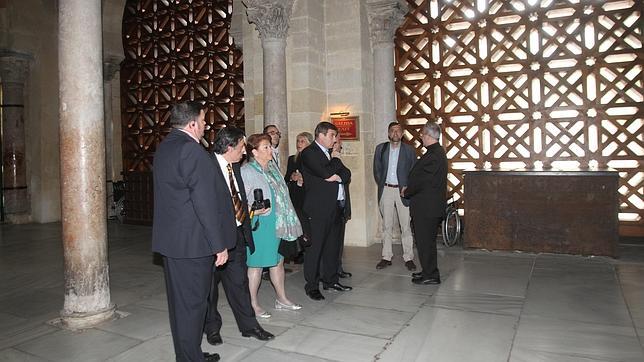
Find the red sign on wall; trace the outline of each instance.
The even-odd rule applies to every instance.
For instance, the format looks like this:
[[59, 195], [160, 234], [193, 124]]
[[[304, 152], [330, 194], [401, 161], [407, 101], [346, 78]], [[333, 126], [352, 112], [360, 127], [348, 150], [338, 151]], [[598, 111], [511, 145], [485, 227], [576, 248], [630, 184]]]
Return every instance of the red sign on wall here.
[[349, 117], [343, 117], [331, 118], [331, 122], [338, 128], [338, 134], [342, 140], [359, 140], [359, 126], [358, 122], [359, 118], [358, 116], [353, 116]]

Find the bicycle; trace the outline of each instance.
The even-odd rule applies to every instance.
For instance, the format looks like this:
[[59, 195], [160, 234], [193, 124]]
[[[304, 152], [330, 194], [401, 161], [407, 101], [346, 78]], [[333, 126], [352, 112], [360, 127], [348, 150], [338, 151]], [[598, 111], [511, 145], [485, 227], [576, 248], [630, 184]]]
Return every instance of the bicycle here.
[[462, 235], [462, 222], [460, 216], [458, 212], [458, 200], [453, 200], [448, 203], [446, 210], [446, 215], [441, 227], [442, 233], [443, 244], [448, 247], [455, 245], [460, 239]]

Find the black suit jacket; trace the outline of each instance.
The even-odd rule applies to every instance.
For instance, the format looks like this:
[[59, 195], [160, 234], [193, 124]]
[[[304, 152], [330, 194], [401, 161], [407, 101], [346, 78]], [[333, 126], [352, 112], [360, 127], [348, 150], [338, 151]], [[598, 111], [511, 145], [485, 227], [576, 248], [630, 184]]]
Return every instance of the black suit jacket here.
[[289, 190], [289, 195], [293, 204], [294, 208], [298, 213], [302, 210], [304, 198], [304, 185], [300, 186], [297, 185], [297, 182], [290, 180], [292, 174], [297, 170], [301, 170], [301, 156], [296, 161], [295, 155], [291, 155], [288, 159], [286, 172], [285, 177], [285, 181]]
[[325, 217], [331, 215], [336, 206], [338, 190], [340, 183], [336, 182], [328, 182], [324, 180], [335, 174], [339, 175], [344, 185], [350, 182], [351, 173], [349, 169], [345, 167], [339, 158], [334, 158], [328, 159], [325, 154], [315, 141], [300, 153], [302, 165], [300, 170], [304, 178], [305, 192], [305, 196], [303, 206], [304, 213], [311, 217]]
[[236, 230], [233, 208], [227, 185], [218, 175], [213, 158], [203, 147], [187, 134], [174, 128], [157, 148], [154, 158], [153, 178], [154, 182], [154, 210], [152, 244], [152, 250], [168, 257], [177, 258], [194, 258], [210, 256], [235, 246]]
[[444, 150], [439, 142], [427, 147], [427, 151], [415, 164], [409, 174], [408, 183], [405, 196], [410, 198], [410, 211], [413, 218], [414, 214], [435, 217], [444, 217], [446, 206], [447, 180], [447, 158]]

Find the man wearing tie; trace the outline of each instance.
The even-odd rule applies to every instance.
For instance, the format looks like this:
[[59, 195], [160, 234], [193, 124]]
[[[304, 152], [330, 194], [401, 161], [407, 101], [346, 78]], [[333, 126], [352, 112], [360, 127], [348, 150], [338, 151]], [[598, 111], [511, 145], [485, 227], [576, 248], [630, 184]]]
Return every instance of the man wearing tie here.
[[314, 300], [323, 300], [324, 298], [319, 289], [319, 282], [322, 281], [324, 290], [349, 291], [351, 287], [342, 285], [338, 281], [339, 227], [342, 222], [342, 213], [346, 202], [343, 188], [340, 183], [349, 184], [351, 172], [344, 166], [339, 158], [339, 153], [328, 151], [336, 143], [337, 133], [337, 127], [329, 122], [320, 122], [315, 129], [315, 141], [301, 152], [302, 168], [302, 173], [306, 187], [303, 208], [303, 212], [309, 223], [312, 244], [305, 254], [304, 263], [305, 289], [307, 296]]
[[243, 181], [241, 177], [239, 162], [243, 156], [245, 144], [243, 131], [235, 127], [227, 127], [220, 129], [214, 141], [213, 147], [216, 159], [215, 165], [217, 176], [222, 182], [228, 186], [228, 198], [232, 199], [237, 227], [235, 248], [231, 250], [228, 263], [224, 266], [215, 268], [213, 281], [210, 295], [208, 312], [204, 329], [208, 342], [214, 346], [223, 343], [220, 332], [222, 320], [217, 308], [219, 282], [222, 282], [226, 296], [242, 336], [255, 338], [264, 341], [272, 339], [274, 335], [264, 330], [258, 323], [251, 303], [247, 273], [247, 259], [246, 246], [252, 254], [255, 249], [254, 241], [251, 232], [250, 219], [247, 207], [248, 203]]
[[201, 349], [202, 332], [206, 313], [211, 282], [213, 265], [222, 266], [228, 261], [228, 250], [235, 246], [235, 219], [229, 191], [223, 179], [215, 171], [212, 158], [200, 143], [205, 127], [205, 112], [200, 104], [193, 102], [174, 104], [171, 113], [172, 130], [157, 148], [154, 158], [154, 214], [152, 236], [152, 250], [163, 256], [170, 324], [177, 361], [219, 361], [219, 355], [203, 353]]

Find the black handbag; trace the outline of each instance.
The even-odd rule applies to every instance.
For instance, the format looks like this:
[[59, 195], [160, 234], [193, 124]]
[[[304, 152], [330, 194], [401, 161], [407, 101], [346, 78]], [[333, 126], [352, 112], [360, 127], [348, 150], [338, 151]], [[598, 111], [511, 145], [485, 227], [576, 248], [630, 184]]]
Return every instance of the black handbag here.
[[297, 240], [288, 241], [288, 240], [281, 239], [280, 242], [278, 249], [279, 254], [288, 259], [296, 257], [299, 253]]

